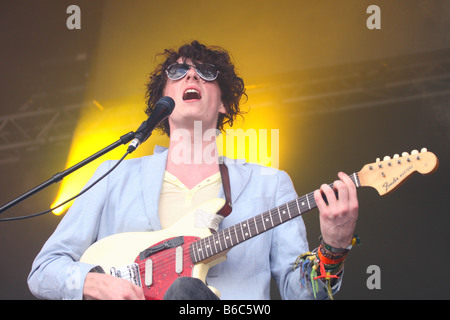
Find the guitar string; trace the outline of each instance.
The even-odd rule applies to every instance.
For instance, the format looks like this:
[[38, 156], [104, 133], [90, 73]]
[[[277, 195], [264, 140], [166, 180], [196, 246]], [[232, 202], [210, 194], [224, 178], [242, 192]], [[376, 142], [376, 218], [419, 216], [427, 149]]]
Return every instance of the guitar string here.
[[[203, 257], [196, 262], [199, 262], [205, 260], [249, 239], [292, 219], [297, 217], [302, 214], [317, 207], [314, 197], [313, 192], [298, 198], [253, 217], [232, 226], [219, 231], [216, 233], [190, 243], [187, 247], [183, 247], [183, 265], [185, 258], [189, 258], [192, 262], [191, 255], [191, 246], [193, 252], [195, 245], [198, 253], [198, 244], [203, 242], [201, 250], [206, 250], [206, 258], [204, 253]], [[171, 250], [167, 250], [158, 255], [156, 253], [152, 261], [155, 266], [152, 268], [153, 272], [157, 271], [162, 268], [166, 269], [167, 265], [173, 265], [173, 261], [176, 260], [176, 254]], [[298, 213], [286, 220], [280, 218], [280, 210], [285, 207], [288, 209], [288, 213], [292, 209], [298, 210], [299, 208], [298, 203], [305, 200], [308, 202], [308, 210]], [[209, 243], [205, 245], [206, 241], [211, 242], [210, 240], [220, 241], [224, 243], [226, 248], [219, 250], [215, 249], [215, 253], [208, 253], [208, 249], [212, 252], [212, 247]], [[248, 224], [247, 229], [254, 228], [255, 234], [249, 237], [245, 237], [241, 230], [236, 230], [236, 226], [238, 225], [242, 226], [243, 223]], [[264, 228], [264, 220], [270, 217], [271, 225], [268, 229]], [[145, 268], [146, 259], [137, 263], [140, 270]], [[231, 246], [227, 246], [226, 243], [229, 238], [238, 240], [235, 244], [234, 241]], [[359, 179], [355, 173], [350, 176], [355, 185], [360, 186], [354, 179]], [[280, 223], [273, 224], [273, 218], [278, 216], [280, 219]], [[258, 233], [258, 224], [260, 227], [262, 223], [264, 230]], [[239, 240], [238, 233], [242, 235], [242, 240]], [[333, 183], [328, 185], [333, 188]], [[165, 263], [160, 263], [162, 261]]]

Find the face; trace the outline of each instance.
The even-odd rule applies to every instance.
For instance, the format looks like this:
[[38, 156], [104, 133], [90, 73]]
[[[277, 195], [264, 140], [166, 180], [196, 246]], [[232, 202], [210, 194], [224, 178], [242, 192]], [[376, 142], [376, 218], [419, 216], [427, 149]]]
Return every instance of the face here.
[[[202, 126], [203, 130], [216, 128], [219, 113], [225, 113], [226, 111], [221, 99], [221, 92], [217, 81], [205, 81], [198, 75], [194, 68], [190, 68], [186, 76], [178, 80], [172, 80], [168, 78], [166, 84], [164, 91], [164, 96], [170, 96], [175, 102], [175, 108], [168, 120], [172, 131], [178, 128], [188, 129], [193, 128], [194, 121], [202, 121]], [[194, 65], [189, 58], [184, 62], [190, 65]], [[176, 62], [183, 63], [183, 59], [179, 58]]]

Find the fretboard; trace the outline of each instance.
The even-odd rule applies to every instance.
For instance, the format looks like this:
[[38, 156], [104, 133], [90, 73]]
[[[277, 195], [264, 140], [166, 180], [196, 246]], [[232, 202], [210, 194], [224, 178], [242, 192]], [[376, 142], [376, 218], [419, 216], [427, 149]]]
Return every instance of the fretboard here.
[[[230, 249], [235, 246], [266, 231], [276, 227], [281, 224], [299, 216], [317, 207], [314, 197], [313, 192], [305, 195], [246, 220], [235, 225], [218, 231], [210, 236], [203, 238], [195, 242], [190, 245], [190, 252], [191, 258], [194, 263], [198, 263]], [[358, 174], [354, 173], [350, 177], [357, 187], [360, 186]]]

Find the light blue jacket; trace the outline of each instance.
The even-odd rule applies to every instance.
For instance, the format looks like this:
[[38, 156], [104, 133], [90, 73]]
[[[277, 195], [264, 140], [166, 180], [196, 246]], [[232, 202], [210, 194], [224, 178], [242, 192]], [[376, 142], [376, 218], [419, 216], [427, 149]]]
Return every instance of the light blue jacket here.
[[[33, 263], [28, 282], [30, 290], [36, 297], [44, 299], [82, 299], [83, 284], [86, 274], [96, 266], [78, 262], [85, 250], [95, 241], [112, 234], [134, 231], [153, 231], [161, 229], [158, 213], [158, 202], [167, 156], [167, 149], [156, 147], [154, 155], [135, 159], [126, 160], [104, 179], [76, 200], [53, 234], [45, 244]], [[292, 220], [240, 244], [230, 250], [226, 261], [210, 269], [207, 279], [208, 284], [218, 289], [221, 293], [221, 299], [270, 299], [270, 280], [272, 276], [276, 280], [282, 299], [310, 299], [311, 295], [300, 283], [300, 269], [293, 270], [292, 265], [300, 254], [308, 251], [305, 226], [301, 217]], [[232, 213], [222, 221], [220, 228], [226, 228], [296, 198], [297, 194], [289, 177], [285, 172], [248, 163], [226, 163], [229, 170], [233, 208]], [[89, 184], [105, 173], [115, 162], [106, 160], [96, 171]], [[219, 196], [224, 198], [222, 190]]]

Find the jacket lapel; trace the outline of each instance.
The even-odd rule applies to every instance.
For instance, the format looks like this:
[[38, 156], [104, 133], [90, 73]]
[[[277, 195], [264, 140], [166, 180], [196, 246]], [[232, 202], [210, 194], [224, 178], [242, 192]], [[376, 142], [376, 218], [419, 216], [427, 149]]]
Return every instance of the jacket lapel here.
[[159, 201], [162, 185], [166, 165], [168, 150], [164, 148], [156, 146], [153, 156], [142, 157], [142, 174], [143, 178], [142, 185], [142, 195], [144, 200], [146, 212], [151, 227], [154, 231], [162, 229], [159, 218], [158, 210], [159, 208]]
[[[235, 203], [240, 195], [247, 184], [249, 180], [252, 173], [248, 168], [247, 163], [242, 160], [236, 160], [225, 157], [221, 157], [221, 161], [227, 166], [229, 174], [231, 191], [231, 197], [232, 203]], [[223, 187], [220, 196], [225, 198]]]

